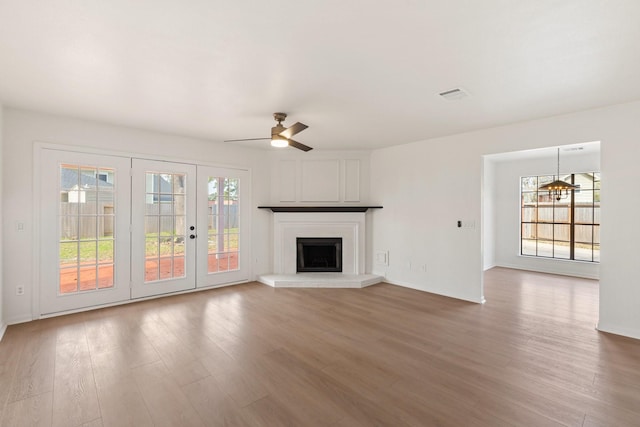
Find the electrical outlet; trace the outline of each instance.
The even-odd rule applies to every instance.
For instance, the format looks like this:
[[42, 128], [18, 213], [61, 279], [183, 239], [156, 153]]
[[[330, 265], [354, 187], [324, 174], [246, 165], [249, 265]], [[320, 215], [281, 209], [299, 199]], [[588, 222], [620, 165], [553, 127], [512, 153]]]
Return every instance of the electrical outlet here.
[[21, 296], [24, 295], [24, 286], [20, 285], [16, 286], [16, 294], [17, 296]]

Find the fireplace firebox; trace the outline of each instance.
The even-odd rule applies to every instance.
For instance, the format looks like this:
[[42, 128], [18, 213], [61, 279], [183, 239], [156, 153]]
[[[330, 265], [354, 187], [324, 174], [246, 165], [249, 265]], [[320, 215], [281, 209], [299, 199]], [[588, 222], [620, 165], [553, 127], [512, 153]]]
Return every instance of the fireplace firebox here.
[[313, 238], [301, 237], [296, 238], [297, 254], [297, 272], [342, 272], [342, 238], [335, 238], [315, 237]]

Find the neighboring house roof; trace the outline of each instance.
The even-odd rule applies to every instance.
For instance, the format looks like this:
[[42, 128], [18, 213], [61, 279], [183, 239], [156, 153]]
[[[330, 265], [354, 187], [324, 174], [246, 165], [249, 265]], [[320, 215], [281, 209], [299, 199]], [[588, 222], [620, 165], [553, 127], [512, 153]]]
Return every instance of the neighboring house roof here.
[[97, 187], [105, 189], [113, 189], [113, 184], [100, 180], [88, 175], [78, 173], [77, 169], [62, 168], [60, 177], [62, 189], [68, 191], [78, 187], [82, 188], [93, 189]]

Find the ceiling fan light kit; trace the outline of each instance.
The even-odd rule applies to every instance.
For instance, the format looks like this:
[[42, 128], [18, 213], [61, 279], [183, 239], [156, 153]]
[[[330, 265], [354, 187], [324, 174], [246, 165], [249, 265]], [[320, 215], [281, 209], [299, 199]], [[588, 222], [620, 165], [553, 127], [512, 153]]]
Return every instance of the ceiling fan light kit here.
[[273, 135], [275, 136], [272, 136], [271, 143], [270, 141], [271, 146], [281, 148], [286, 147], [289, 145], [287, 139], [283, 137], [277, 135]]
[[302, 123], [298, 122], [287, 128], [281, 123], [287, 118], [287, 113], [277, 112], [273, 114], [274, 119], [278, 122], [277, 125], [271, 128], [271, 138], [254, 138], [246, 139], [226, 140], [223, 142], [249, 141], [256, 140], [269, 140], [272, 147], [286, 147], [288, 146], [299, 149], [306, 152], [312, 150], [312, 147], [307, 146], [292, 139], [291, 138], [298, 133], [308, 128], [308, 126]]

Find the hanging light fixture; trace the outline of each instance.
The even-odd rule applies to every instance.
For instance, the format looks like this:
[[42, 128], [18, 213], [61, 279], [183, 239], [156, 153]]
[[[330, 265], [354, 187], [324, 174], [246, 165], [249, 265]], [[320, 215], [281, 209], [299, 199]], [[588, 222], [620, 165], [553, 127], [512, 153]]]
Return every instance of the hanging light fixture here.
[[544, 191], [548, 191], [549, 197], [554, 196], [557, 201], [558, 201], [569, 196], [569, 191], [577, 190], [579, 187], [571, 184], [564, 181], [560, 180], [559, 169], [560, 171], [560, 147], [557, 150], [557, 179], [550, 183], [540, 186], [538, 190]]

